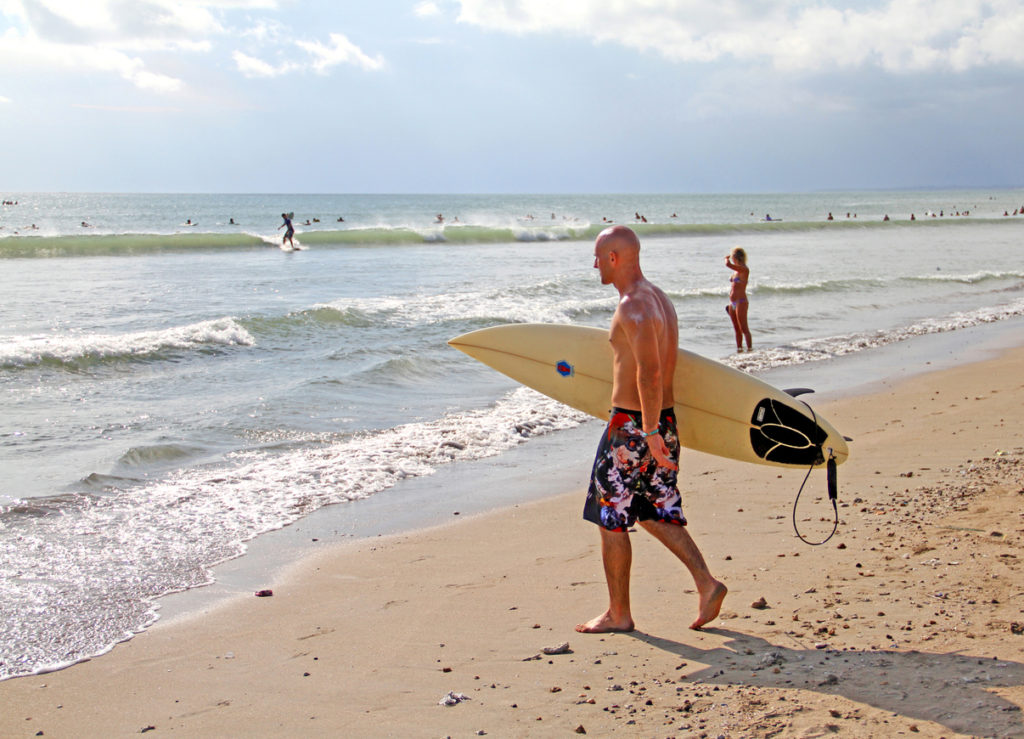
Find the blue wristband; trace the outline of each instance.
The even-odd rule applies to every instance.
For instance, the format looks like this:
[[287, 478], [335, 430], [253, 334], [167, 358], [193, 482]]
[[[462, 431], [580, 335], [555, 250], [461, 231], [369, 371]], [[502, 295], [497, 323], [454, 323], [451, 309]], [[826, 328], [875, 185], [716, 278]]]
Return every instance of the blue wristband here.
[[656, 427], [655, 429], [649, 432], [642, 432], [642, 436], [645, 438], [649, 437], [653, 435], [661, 433], [660, 432], [660, 427]]

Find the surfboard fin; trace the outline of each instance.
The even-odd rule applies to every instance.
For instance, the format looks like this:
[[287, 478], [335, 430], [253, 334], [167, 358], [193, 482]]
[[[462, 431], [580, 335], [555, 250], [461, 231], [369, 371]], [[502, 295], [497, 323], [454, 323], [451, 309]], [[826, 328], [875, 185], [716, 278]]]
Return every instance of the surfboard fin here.
[[815, 393], [814, 389], [808, 388], [789, 388], [782, 390], [784, 392], [792, 397], [796, 397], [804, 394]]

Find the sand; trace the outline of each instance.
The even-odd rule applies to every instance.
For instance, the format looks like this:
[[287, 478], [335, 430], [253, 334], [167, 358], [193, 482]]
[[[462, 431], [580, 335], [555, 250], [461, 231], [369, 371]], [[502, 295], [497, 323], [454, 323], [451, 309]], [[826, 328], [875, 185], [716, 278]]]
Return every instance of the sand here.
[[[731, 588], [720, 617], [701, 633], [686, 628], [697, 612], [692, 582], [680, 564], [642, 531], [634, 534], [633, 611], [638, 630], [632, 634], [580, 635], [572, 627], [602, 611], [607, 602], [595, 528], [579, 518], [590, 450], [580, 456], [580, 490], [470, 518], [428, 531], [328, 545], [272, 582], [273, 597], [238, 597], [218, 608], [158, 625], [102, 656], [62, 671], [0, 682], [0, 736], [123, 736], [139, 734], [201, 736], [536, 736], [757, 737], [1024, 736], [1024, 440], [1017, 420], [1024, 405], [1024, 350], [1014, 349], [998, 358], [882, 386], [868, 396], [835, 400], [817, 408], [854, 440], [851, 460], [840, 468], [840, 527], [834, 539], [816, 548], [794, 538], [790, 508], [803, 474], [683, 452], [684, 503], [691, 531], [716, 575]], [[822, 473], [813, 474], [796, 517], [805, 536], [821, 539], [832, 527]], [[438, 705], [448, 693], [467, 698], [450, 706]], [[543, 653], [568, 642], [565, 653]]]

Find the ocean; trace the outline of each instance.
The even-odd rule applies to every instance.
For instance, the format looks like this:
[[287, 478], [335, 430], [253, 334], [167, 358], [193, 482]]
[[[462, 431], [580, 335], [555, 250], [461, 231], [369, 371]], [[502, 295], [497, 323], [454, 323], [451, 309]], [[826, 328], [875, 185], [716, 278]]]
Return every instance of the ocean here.
[[[355, 513], [385, 490], [391, 495], [445, 467], [505, 456], [545, 435], [568, 433], [586, 420], [582, 415], [525, 389], [448, 347], [445, 340], [470, 330], [506, 322], [560, 322], [607, 327], [617, 296], [593, 271], [593, 238], [610, 221], [632, 225], [642, 237], [645, 274], [667, 291], [678, 309], [683, 346], [755, 374], [798, 364], [832, 363], [888, 345], [1024, 316], [1024, 189], [701, 195], [265, 195], [1, 193], [0, 440], [0, 679], [54, 669], [103, 652], [156, 620], [160, 596], [207, 584], [214, 564], [243, 555], [246, 543], [331, 505]], [[748, 251], [750, 320], [755, 352], [737, 354], [725, 306], [730, 274], [722, 260], [734, 245]], [[281, 212], [293, 212], [300, 251], [281, 252]]]

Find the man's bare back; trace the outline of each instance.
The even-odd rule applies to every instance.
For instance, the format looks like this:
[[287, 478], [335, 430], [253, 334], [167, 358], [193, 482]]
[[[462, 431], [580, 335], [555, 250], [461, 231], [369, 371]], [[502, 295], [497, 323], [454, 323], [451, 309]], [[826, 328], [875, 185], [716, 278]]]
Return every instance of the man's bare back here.
[[[678, 337], [677, 318], [673, 304], [661, 289], [644, 279], [621, 299], [612, 320], [609, 335], [613, 351], [613, 378], [612, 405], [618, 407], [641, 409], [641, 402], [637, 350], [630, 344], [630, 335], [636, 335], [638, 330], [649, 335], [645, 340], [650, 342], [653, 338], [660, 375], [661, 396], [659, 410], [674, 406], [673, 379], [677, 356]], [[632, 326], [632, 332], [623, 325], [627, 322], [649, 324], [643, 328]]]

